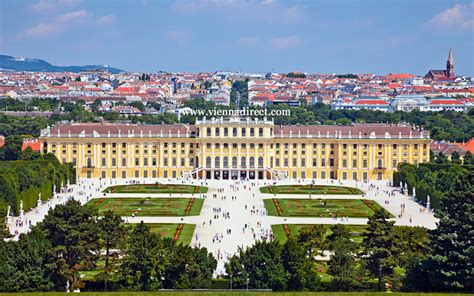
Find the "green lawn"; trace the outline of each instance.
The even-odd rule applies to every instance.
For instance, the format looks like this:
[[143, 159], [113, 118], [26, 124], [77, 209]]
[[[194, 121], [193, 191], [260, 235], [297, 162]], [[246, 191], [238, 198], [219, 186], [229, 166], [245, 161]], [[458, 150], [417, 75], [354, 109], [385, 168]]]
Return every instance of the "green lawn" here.
[[120, 185], [112, 186], [105, 189], [103, 192], [108, 193], [148, 193], [179, 194], [179, 193], [190, 194], [207, 193], [208, 188], [203, 186], [187, 185], [181, 184], [163, 184], [157, 183], [155, 184], [142, 184]]
[[[164, 237], [173, 238], [176, 233], [179, 224], [163, 223], [155, 224], [147, 224], [150, 228], [153, 233], [157, 233]], [[184, 224], [180, 234], [176, 242], [177, 244], [181, 243], [185, 245], [190, 245], [195, 228], [195, 224]]]
[[[362, 242], [362, 232], [366, 229], [367, 225], [346, 225], [351, 235], [351, 239], [355, 242], [358, 243]], [[284, 224], [275, 224], [271, 226], [272, 230], [276, 240], [283, 244], [287, 241], [287, 236], [284, 230]], [[314, 225], [310, 224], [288, 224], [288, 228], [291, 234], [295, 236], [299, 235], [300, 230], [306, 227], [310, 227]], [[332, 233], [330, 229], [331, 225], [324, 224], [323, 227], [326, 228], [326, 235], [330, 235]]]
[[373, 215], [376, 209], [381, 209], [387, 212], [392, 217], [393, 217], [376, 202], [371, 200], [353, 199], [290, 199], [280, 198], [276, 200], [280, 206], [281, 212], [279, 212], [277, 206], [274, 202], [274, 199], [264, 199], [264, 203], [269, 215], [277, 216], [296, 217], [331, 217], [336, 214], [339, 217], [365, 218]]
[[[267, 292], [223, 291], [185, 291], [181, 292], [171, 291], [165, 292], [81, 292], [81, 295], [94, 296], [131, 296], [129, 295], [138, 296], [169, 295], [191, 296], [202, 295], [224, 296], [229, 295], [239, 296], [254, 295], [283, 296], [361, 296], [388, 296], [386, 295], [395, 296], [446, 296], [450, 295], [463, 296], [468, 296], [471, 294], [459, 294], [437, 293], [389, 293], [389, 294], [382, 292]], [[39, 293], [3, 294], [1, 295], [41, 296], [50, 296], [69, 295], [71, 294], [57, 292], [51, 293], [47, 293], [37, 292]]]
[[261, 187], [260, 190], [261, 193], [279, 194], [304, 194], [308, 195], [310, 194], [317, 195], [315, 194], [324, 195], [324, 194], [331, 195], [337, 194], [346, 195], [362, 195], [364, 192], [357, 188], [340, 186], [324, 185], [313, 185], [309, 184], [307, 185], [285, 185], [269, 186]]
[[192, 199], [190, 198], [101, 198], [90, 200], [87, 204], [97, 207], [100, 215], [101, 214], [108, 210], [113, 210], [115, 214], [122, 216], [132, 216], [133, 213], [137, 216], [194, 216], [200, 214], [204, 200], [199, 198], [195, 198], [189, 211], [187, 214], [185, 212]]

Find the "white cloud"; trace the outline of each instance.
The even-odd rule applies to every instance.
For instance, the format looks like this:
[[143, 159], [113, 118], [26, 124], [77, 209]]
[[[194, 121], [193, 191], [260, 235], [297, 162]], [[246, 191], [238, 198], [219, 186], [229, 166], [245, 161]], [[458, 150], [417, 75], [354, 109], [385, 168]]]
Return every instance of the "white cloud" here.
[[40, 23], [26, 30], [20, 34], [20, 37], [31, 37], [35, 38], [39, 37], [43, 37], [55, 34], [60, 32], [62, 29], [61, 27], [55, 24], [49, 23]]
[[78, 5], [83, 0], [39, 0], [34, 4], [30, 6], [30, 8], [38, 12], [43, 13], [48, 13], [65, 9], [69, 9], [74, 7]]
[[[80, 25], [85, 26], [103, 26], [112, 24], [116, 21], [116, 17], [110, 14], [102, 16], [95, 20], [87, 11], [82, 9], [57, 15], [52, 19], [40, 22], [36, 25], [25, 30], [18, 35], [19, 38], [32, 38], [45, 37], [59, 34], [66, 31], [72, 27]], [[65, 1], [73, 1], [71, 0], [62, 0]]]
[[230, 8], [238, 4], [238, 0], [176, 0], [171, 6], [171, 10], [175, 12], [182, 13], [195, 13], [205, 9], [212, 8]]
[[242, 37], [238, 39], [238, 44], [242, 46], [256, 46], [260, 41], [261, 40], [257, 37]]
[[286, 49], [292, 47], [298, 46], [301, 42], [301, 39], [297, 36], [287, 36], [283, 37], [279, 37], [271, 38], [268, 42], [268, 46], [273, 49]]
[[189, 32], [188, 31], [180, 30], [172, 30], [165, 32], [165, 38], [169, 40], [179, 44], [182, 45], [186, 44], [189, 40], [191, 36]]
[[275, 23], [273, 22], [286, 23], [294, 22], [301, 19], [304, 13], [303, 7], [299, 5], [290, 5], [286, 3], [278, 3], [273, 0], [176, 0], [171, 6], [170, 8], [172, 12], [182, 14], [197, 14], [203, 12], [214, 11], [218, 11], [220, 16], [227, 18], [228, 17], [241, 21], [244, 14], [246, 21], [266, 22]]
[[110, 14], [108, 15], [104, 15], [97, 19], [96, 24], [100, 26], [105, 26], [110, 25], [115, 23], [117, 19], [115, 15]]
[[84, 10], [77, 10], [79, 11], [74, 11], [63, 14], [57, 17], [57, 22], [62, 23], [68, 23], [84, 19], [87, 17], [87, 12]]
[[453, 7], [446, 9], [435, 16], [424, 25], [429, 28], [442, 29], [451, 29], [463, 31], [474, 31], [474, 1], [466, 4], [455, 4]]

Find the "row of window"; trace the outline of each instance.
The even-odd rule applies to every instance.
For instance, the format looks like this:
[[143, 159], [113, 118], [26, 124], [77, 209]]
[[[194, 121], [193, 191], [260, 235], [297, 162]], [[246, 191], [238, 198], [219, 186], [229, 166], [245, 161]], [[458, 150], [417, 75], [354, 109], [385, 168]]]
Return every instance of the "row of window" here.
[[[121, 171], [120, 177], [124, 179], [132, 177], [137, 178], [143, 177], [144, 178], [157, 178], [157, 171], [155, 170], [147, 171], [149, 170], [144, 170], [140, 176], [140, 171], [136, 170], [135, 170], [133, 174], [133, 176], [127, 176], [127, 172], [125, 171]], [[110, 177], [114, 179], [118, 177], [117, 172], [118, 171], [112, 171], [109, 177], [107, 175], [106, 171], [102, 171], [101, 174], [101, 178], [106, 178]], [[167, 171], [163, 171], [163, 175], [164, 179], [169, 177], [169, 172]], [[171, 171], [171, 177], [173, 178], [177, 178], [177, 172], [175, 171]], [[87, 178], [92, 178], [92, 173], [93, 172], [89, 171], [85, 174]]]
[[[214, 161], [214, 168], [221, 168], [221, 163], [223, 168], [229, 168], [229, 159], [227, 156], [223, 157], [222, 162], [220, 156], [215, 156]], [[255, 168], [255, 157], [251, 156], [247, 163], [247, 158], [243, 156], [240, 161], [240, 168]], [[332, 158], [329, 159], [329, 163], [325, 158], [320, 159], [320, 166], [325, 167], [326, 165], [333, 166], [335, 165], [335, 160]], [[276, 158], [274, 163], [273, 157], [270, 157], [270, 167], [281, 167], [281, 162], [280, 158]], [[205, 168], [212, 168], [212, 159], [209, 155], [207, 158], [206, 156]], [[383, 169], [385, 168], [383, 160], [379, 159], [377, 162], [377, 169]], [[258, 168], [263, 168], [264, 164], [264, 160], [263, 157], [258, 157]], [[234, 156], [232, 159], [232, 167], [237, 169], [238, 165], [238, 159]], [[352, 162], [352, 168], [357, 168], [360, 162], [355, 158]], [[300, 167], [306, 167], [306, 158], [300, 158]], [[368, 159], [362, 159], [362, 168], [368, 168]], [[289, 159], [284, 157], [283, 162], [283, 167], [289, 167]], [[298, 159], [293, 157], [292, 162], [292, 167], [298, 167]], [[348, 162], [345, 158], [342, 161], [342, 168], [348, 168]], [[313, 157], [312, 164], [313, 168], [318, 166], [318, 159], [314, 158]], [[392, 159], [392, 167], [395, 168], [398, 164], [398, 159]], [[405, 159], [404, 162], [408, 162]]]
[[[134, 166], [157, 166], [157, 158], [134, 158]], [[327, 159], [323, 158], [319, 160], [316, 158], [312, 158], [312, 166], [316, 168], [319, 164], [322, 168], [327, 165], [331, 166], [335, 166], [335, 160], [331, 157], [327, 163]], [[214, 168], [221, 168], [221, 164], [223, 168], [229, 168], [229, 157], [226, 156], [222, 158], [222, 164], [220, 156], [216, 156], [214, 159]], [[240, 161], [240, 168], [255, 168], [255, 157], [251, 156], [247, 163], [247, 157], [243, 156]], [[174, 158], [163, 157], [163, 167], [170, 166], [176, 167], [178, 164], [178, 158], [172, 157]], [[269, 163], [270, 167], [281, 167], [281, 159], [270, 157]], [[257, 164], [259, 168], [263, 168], [264, 164], [264, 160], [263, 157], [258, 157]], [[205, 165], [207, 169], [212, 167], [212, 158], [208, 156]], [[377, 168], [381, 169], [385, 168], [384, 164], [382, 159], [377, 159]], [[232, 168], [238, 168], [238, 159], [234, 156], [232, 159]], [[360, 161], [356, 159], [352, 159], [352, 168], [358, 168]], [[179, 158], [179, 163], [181, 167], [186, 167], [186, 158]], [[101, 158], [101, 167], [108, 167], [107, 158]], [[298, 167], [298, 158], [292, 158], [291, 163], [293, 167]], [[300, 167], [304, 167], [307, 165], [306, 158], [300, 158]], [[111, 158], [110, 166], [115, 167], [117, 166], [117, 158]], [[121, 160], [121, 167], [127, 167], [127, 158], [123, 157]], [[341, 166], [344, 168], [348, 168], [348, 160], [343, 158]], [[362, 159], [362, 168], [368, 168], [368, 159]], [[288, 167], [290, 159], [284, 157], [283, 162], [283, 167]], [[87, 158], [87, 167], [91, 167], [93, 166], [91, 158]], [[395, 168], [398, 163], [398, 159], [392, 159], [392, 167]], [[189, 160], [189, 166], [194, 166], [194, 158], [190, 157]], [[66, 158], [62, 157], [62, 162], [66, 163]], [[76, 164], [76, 158], [73, 158], [73, 163]], [[196, 166], [198, 166], [198, 160], [196, 160]], [[419, 160], [415, 160], [416, 165]], [[404, 162], [408, 162], [405, 158]]]
[[[226, 127], [222, 128], [218, 127], [214, 128], [209, 127], [205, 129], [206, 133], [204, 134], [208, 137], [211, 137], [213, 135], [212, 131], [214, 130], [214, 136], [216, 137], [220, 137], [222, 131], [222, 136], [226, 137], [230, 136], [230, 130], [231, 132], [232, 137], [247, 137], [247, 128], [243, 127], [244, 128], [240, 128], [240, 133], [238, 132], [239, 128], [228, 128]], [[264, 129], [262, 128], [258, 128], [258, 129], [251, 127], [253, 128], [248, 128], [249, 130], [249, 136], [251, 137], [255, 137], [258, 133], [258, 137], [263, 137], [264, 135]], [[200, 128], [198, 128], [197, 131], [197, 135], [199, 138], [200, 134]], [[270, 128], [270, 137], [273, 133], [273, 130], [274, 129]]]
[[[157, 178], [157, 170], [150, 170], [152, 171], [144, 170], [141, 175], [139, 170], [135, 170], [133, 173], [133, 176], [128, 176], [126, 171], [120, 171], [120, 177], [124, 179], [132, 177], [137, 178]], [[347, 180], [351, 176], [353, 180], [368, 180], [368, 173], [366, 172], [359, 173], [353, 171], [351, 175], [347, 172], [342, 172], [342, 179]], [[335, 179], [336, 176], [335, 172], [329, 172], [329, 174], [325, 171], [321, 171], [318, 175], [318, 171], [313, 171], [311, 177], [314, 179], [325, 179], [329, 177], [331, 179]], [[292, 171], [291, 177], [295, 179], [299, 178], [306, 179], [307, 176], [305, 171], [300, 172]], [[108, 176], [106, 171], [101, 171], [101, 178], [107, 178], [109, 177], [114, 179], [118, 177], [118, 171], [112, 171], [109, 176]], [[163, 173], [163, 177], [166, 178], [170, 177], [175, 178], [178, 176], [177, 171], [173, 170], [172, 171], [164, 170]], [[86, 175], [88, 179], [92, 177], [92, 172], [88, 171]], [[378, 179], [382, 179], [382, 174], [380, 171], [377, 175]], [[286, 173], [288, 176], [288, 172], [283, 172]]]

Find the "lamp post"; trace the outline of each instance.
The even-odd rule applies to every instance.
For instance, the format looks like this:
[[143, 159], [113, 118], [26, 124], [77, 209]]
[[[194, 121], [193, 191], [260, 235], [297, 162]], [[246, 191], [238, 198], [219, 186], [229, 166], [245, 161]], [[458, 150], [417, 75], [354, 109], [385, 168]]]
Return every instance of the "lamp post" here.
[[232, 292], [232, 274], [230, 274], [230, 289]]
[[247, 276], [246, 282], [247, 288], [246, 286], [247, 293], [249, 289], [249, 279]]

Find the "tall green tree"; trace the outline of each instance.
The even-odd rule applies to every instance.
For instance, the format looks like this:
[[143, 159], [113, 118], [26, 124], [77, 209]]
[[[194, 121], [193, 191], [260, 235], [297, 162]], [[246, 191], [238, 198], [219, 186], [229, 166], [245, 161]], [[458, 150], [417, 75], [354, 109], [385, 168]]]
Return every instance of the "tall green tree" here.
[[470, 291], [473, 289], [474, 271], [473, 267], [474, 249], [474, 173], [470, 172], [460, 176], [456, 179], [450, 191], [441, 200], [441, 205], [440, 210], [435, 213], [440, 220], [437, 227], [431, 234], [431, 253], [426, 262], [431, 289], [442, 291]]
[[330, 226], [331, 234], [327, 236], [328, 245], [328, 249], [332, 250], [333, 249], [336, 242], [340, 240], [346, 240], [346, 241], [350, 240], [350, 233], [348, 229], [349, 228], [342, 224], [335, 224]]
[[7, 292], [50, 291], [53, 287], [49, 272], [45, 266], [45, 254], [51, 247], [49, 242], [46, 238], [44, 232], [37, 227], [34, 227], [30, 233], [20, 235], [19, 241], [0, 242], [0, 291]]
[[6, 137], [4, 146], [0, 148], [2, 151], [1, 155], [3, 155], [4, 159], [2, 160], [18, 160], [20, 156], [22, 151], [22, 147], [23, 139], [21, 136], [9, 136], [7, 137]]
[[461, 164], [460, 154], [456, 151], [454, 151], [451, 155], [451, 162], [457, 164]]
[[183, 244], [177, 245], [169, 239], [164, 239], [165, 247], [167, 250], [168, 258], [165, 271], [164, 272], [164, 288], [177, 289], [207, 289], [211, 288], [213, 273], [217, 266], [217, 261], [212, 254], [207, 252], [207, 249], [203, 248], [192, 248]]
[[383, 210], [377, 210], [369, 219], [367, 228], [363, 235], [362, 246], [363, 250], [361, 258], [365, 263], [366, 268], [370, 275], [376, 278], [378, 283], [378, 289], [382, 291], [384, 281], [388, 280], [392, 275], [395, 265], [393, 240], [392, 233], [394, 222], [388, 221], [388, 216]]
[[357, 245], [346, 236], [342, 236], [335, 237], [331, 242], [333, 252], [328, 263], [329, 267], [327, 272], [332, 276], [331, 285], [332, 289], [338, 291], [349, 291], [356, 287], [357, 264], [356, 257]]
[[149, 226], [142, 222], [131, 229], [128, 239], [124, 256], [120, 266], [119, 275], [122, 284], [126, 289], [138, 291], [153, 291], [162, 288], [162, 279], [165, 267], [165, 263], [161, 262], [163, 253], [159, 243], [157, 235], [151, 232]]
[[51, 273], [51, 277], [56, 289], [63, 290], [67, 287], [73, 289], [83, 287], [79, 277], [79, 271], [92, 269], [96, 264], [100, 245], [99, 240], [99, 234], [96, 216], [97, 212], [94, 208], [87, 206], [81, 206], [80, 202], [70, 199], [63, 205], [58, 205], [48, 212], [44, 220], [40, 225], [41, 229], [46, 232], [46, 238], [51, 242], [51, 249], [47, 252], [48, 260], [48, 267]]
[[319, 287], [320, 278], [316, 272], [312, 260], [308, 260], [306, 251], [294, 238], [290, 237], [283, 247], [281, 256], [284, 269], [285, 269], [288, 274], [287, 290], [309, 290], [314, 291]]
[[[118, 216], [113, 213], [113, 211], [109, 210], [104, 215], [99, 221], [100, 238], [102, 243], [101, 247], [105, 249], [105, 253], [104, 255], [105, 259], [104, 274], [104, 290], [107, 291], [108, 289], [108, 283], [109, 275], [113, 268], [113, 263], [115, 263], [110, 261], [115, 259], [119, 257], [119, 252], [115, 250], [119, 250], [123, 247], [123, 243], [125, 236], [126, 232], [123, 224], [123, 220]], [[113, 248], [115, 251], [112, 252]]]
[[322, 253], [327, 247], [326, 240], [326, 230], [325, 226], [321, 224], [318, 224], [307, 227], [301, 229], [297, 239], [297, 242], [302, 245], [305, 250], [308, 257], [312, 259], [317, 255]]
[[286, 290], [288, 281], [288, 274], [285, 270], [281, 258], [281, 254], [282, 246], [276, 241], [258, 241], [252, 246], [243, 251], [242, 249], [225, 264], [226, 273], [233, 278], [233, 286], [236, 288], [245, 289], [247, 285], [247, 280], [250, 288], [271, 289], [277, 291]]

